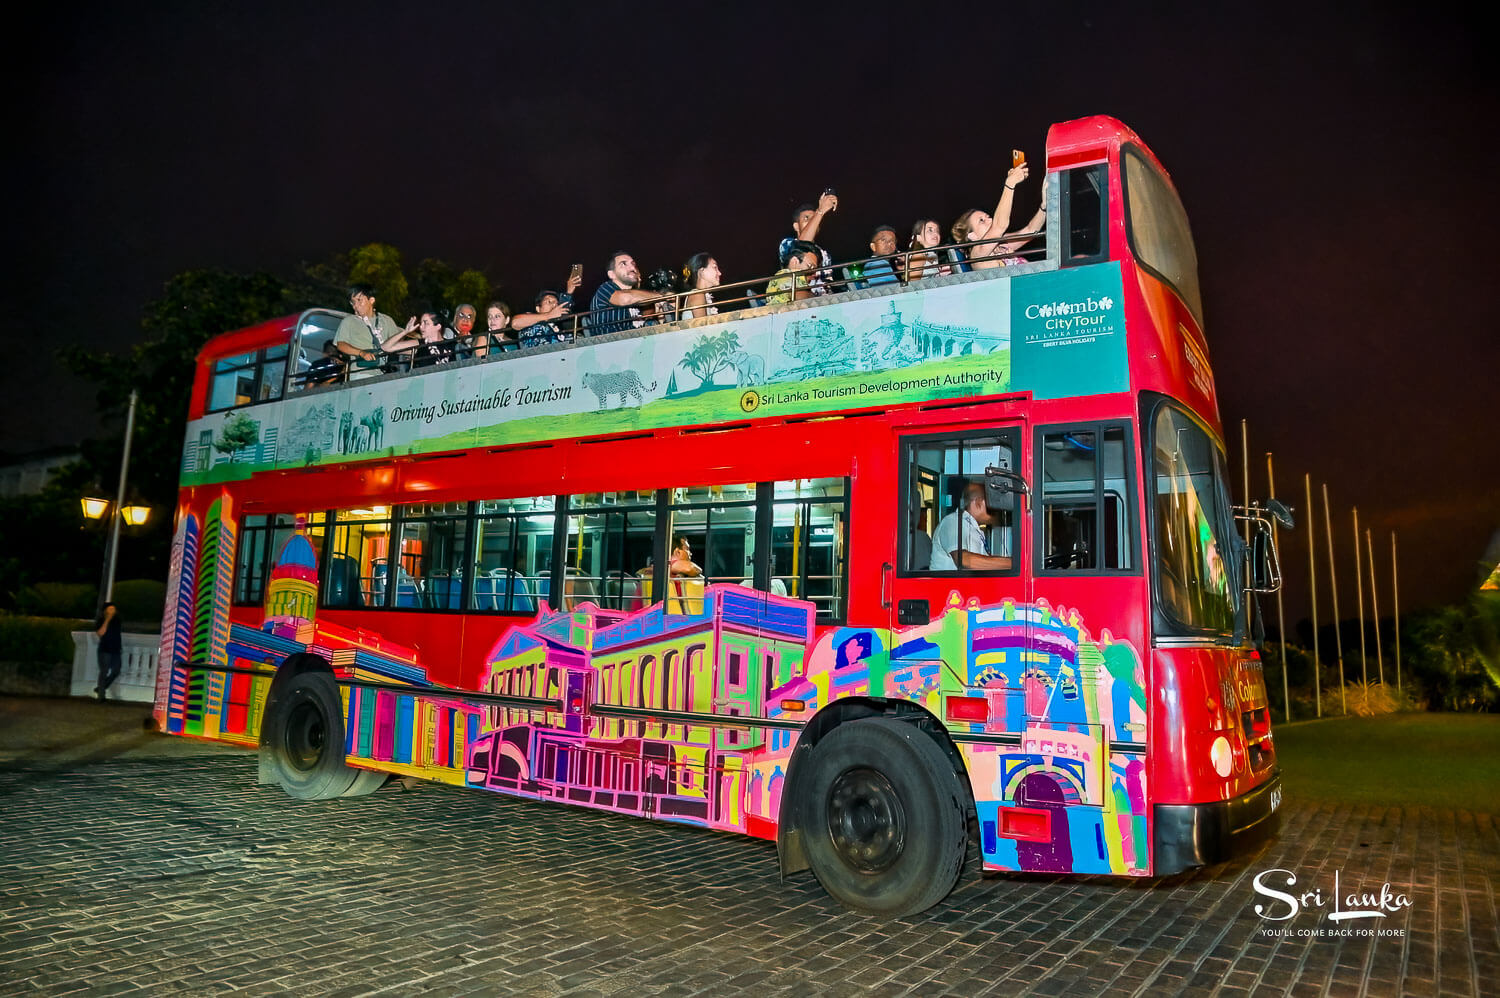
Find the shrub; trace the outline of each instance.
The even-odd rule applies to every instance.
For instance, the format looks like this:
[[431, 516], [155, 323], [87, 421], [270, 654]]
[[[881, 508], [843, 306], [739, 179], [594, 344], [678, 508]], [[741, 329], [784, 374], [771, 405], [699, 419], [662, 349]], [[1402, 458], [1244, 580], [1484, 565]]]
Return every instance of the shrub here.
[[164, 581], [141, 579], [116, 582], [113, 591], [113, 600], [117, 605], [122, 621], [134, 624], [159, 624], [163, 616], [166, 588]]
[[1369, 683], [1356, 681], [1347, 684], [1345, 690], [1349, 713], [1357, 716], [1366, 717], [1412, 710], [1414, 706], [1409, 695], [1393, 686], [1377, 682]]
[[74, 649], [71, 631], [89, 628], [91, 622], [86, 619], [64, 619], [53, 617], [6, 616], [0, 616], [0, 661], [13, 661], [20, 664], [23, 673], [35, 677], [59, 663], [73, 661]]
[[23, 588], [17, 596], [17, 609], [21, 614], [44, 617], [91, 618], [95, 615], [98, 590], [96, 586], [85, 583], [40, 582]]

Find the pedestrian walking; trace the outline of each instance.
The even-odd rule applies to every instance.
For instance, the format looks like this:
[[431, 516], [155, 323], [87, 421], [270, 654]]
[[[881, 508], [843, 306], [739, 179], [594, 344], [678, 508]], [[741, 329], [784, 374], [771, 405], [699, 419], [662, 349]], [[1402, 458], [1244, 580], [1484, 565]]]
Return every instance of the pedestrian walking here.
[[120, 673], [122, 651], [121, 622], [116, 604], [107, 602], [97, 623], [96, 632], [99, 638], [97, 655], [98, 669], [98, 684], [94, 690], [100, 703], [105, 702], [108, 689]]

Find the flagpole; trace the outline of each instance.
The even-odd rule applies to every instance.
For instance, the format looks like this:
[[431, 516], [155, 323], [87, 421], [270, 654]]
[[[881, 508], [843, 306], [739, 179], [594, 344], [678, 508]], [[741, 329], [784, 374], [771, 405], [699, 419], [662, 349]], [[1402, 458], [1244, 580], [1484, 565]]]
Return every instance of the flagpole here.
[[1397, 569], [1397, 546], [1396, 533], [1393, 529], [1391, 536], [1392, 568], [1393, 590], [1393, 623], [1395, 635], [1395, 663], [1398, 692], [1402, 690], [1399, 614], [1399, 583]]
[[1313, 520], [1312, 514], [1313, 504], [1310, 483], [1310, 473], [1305, 473], [1304, 479], [1307, 515], [1306, 522], [1308, 540], [1313, 642], [1313, 674], [1315, 686], [1315, 702], [1316, 716], [1321, 719], [1321, 694], [1319, 645], [1318, 612], [1316, 589], [1315, 550]]
[[1382, 644], [1379, 627], [1378, 596], [1376, 582], [1371, 531], [1367, 526], [1365, 533], [1366, 544], [1371, 582], [1372, 615], [1375, 628], [1374, 635], [1377, 654], [1377, 659], [1379, 682], [1384, 685]]
[[[1247, 557], [1242, 563], [1242, 569], [1245, 573], [1242, 597], [1245, 605], [1247, 634], [1255, 634], [1253, 616], [1256, 604], [1250, 597], [1250, 587], [1248, 555], [1250, 545], [1251, 525], [1247, 518], [1244, 523], [1244, 542], [1246, 547]], [[1247, 509], [1250, 504], [1250, 478], [1248, 452], [1248, 439], [1247, 420], [1241, 419], [1243, 486], [1242, 500]]]
[[1354, 548], [1356, 559], [1357, 607], [1357, 614], [1359, 627], [1360, 649], [1363, 683], [1368, 687], [1368, 674], [1366, 656], [1366, 643], [1363, 613], [1362, 558], [1360, 547], [1360, 533], [1359, 529], [1357, 507], [1352, 507]]
[[1345, 684], [1344, 664], [1342, 657], [1342, 641], [1337, 593], [1336, 567], [1329, 500], [1326, 482], [1321, 485], [1325, 516], [1325, 532], [1330, 563], [1330, 577], [1335, 628], [1336, 653], [1342, 713], [1347, 715], [1347, 698]]
[[[1283, 596], [1279, 586], [1276, 593], [1278, 616], [1278, 623], [1283, 679], [1284, 706], [1287, 723], [1291, 722], [1291, 705], [1289, 693], [1288, 663], [1286, 653], [1286, 644], [1284, 624]], [[1272, 452], [1266, 452], [1266, 459], [1268, 479], [1269, 498], [1274, 500], [1276, 496]], [[1276, 546], [1278, 533], [1275, 518], [1271, 517], [1271, 525], [1273, 550]]]

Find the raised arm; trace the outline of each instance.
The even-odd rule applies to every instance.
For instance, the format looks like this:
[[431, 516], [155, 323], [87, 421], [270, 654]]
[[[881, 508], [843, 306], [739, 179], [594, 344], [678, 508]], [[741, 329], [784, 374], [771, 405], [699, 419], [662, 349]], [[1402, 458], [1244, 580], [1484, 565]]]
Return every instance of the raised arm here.
[[[986, 234], [986, 238], [1006, 234], [1013, 206], [1015, 187], [1029, 175], [1029, 167], [1025, 164], [1013, 167], [1007, 172], [1004, 188], [993, 214], [992, 225]], [[995, 255], [1001, 251], [997, 243], [986, 243], [974, 247], [968, 255], [973, 259], [979, 259]]]
[[551, 308], [531, 313], [522, 313], [512, 317], [511, 328], [517, 331], [523, 330], [541, 322], [554, 321], [566, 314], [570, 310], [562, 303], [558, 303]]
[[[1045, 226], [1046, 218], [1045, 198], [1043, 204], [1025, 225], [1011, 233], [1004, 233], [1008, 236], [1020, 233], [1035, 233], [1039, 231]], [[1030, 235], [1023, 239], [997, 244], [997, 252], [1001, 254], [1010, 254], [1036, 239], [1036, 235]]]
[[416, 345], [420, 340], [420, 335], [417, 331], [418, 323], [417, 317], [413, 316], [409, 320], [405, 328], [399, 333], [380, 344], [380, 348], [383, 352], [390, 353], [398, 352]]
[[797, 235], [799, 239], [810, 242], [815, 242], [822, 220], [831, 212], [837, 209], [838, 199], [835, 194], [825, 192], [819, 197], [818, 206], [812, 216]]
[[609, 301], [611, 305], [622, 306], [633, 306], [647, 302], [655, 301], [664, 297], [674, 297], [656, 292], [637, 288], [629, 289], [618, 289], [611, 294]]

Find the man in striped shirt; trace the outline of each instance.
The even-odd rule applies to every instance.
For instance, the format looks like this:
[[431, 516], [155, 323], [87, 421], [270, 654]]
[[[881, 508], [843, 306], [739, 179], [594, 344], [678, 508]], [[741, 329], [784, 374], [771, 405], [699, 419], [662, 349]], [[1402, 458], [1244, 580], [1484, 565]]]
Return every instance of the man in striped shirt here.
[[606, 270], [608, 278], [596, 291], [591, 302], [590, 335], [602, 335], [636, 327], [644, 324], [640, 318], [641, 310], [634, 306], [663, 297], [657, 293], [640, 289], [640, 274], [636, 263], [630, 253], [616, 252], [610, 258]]

